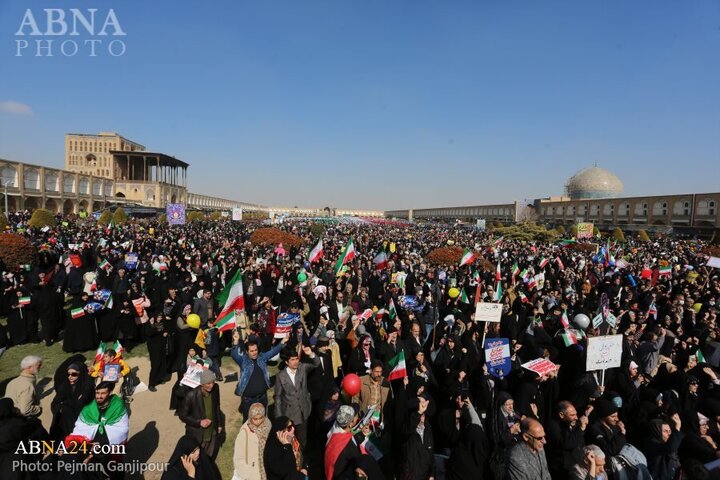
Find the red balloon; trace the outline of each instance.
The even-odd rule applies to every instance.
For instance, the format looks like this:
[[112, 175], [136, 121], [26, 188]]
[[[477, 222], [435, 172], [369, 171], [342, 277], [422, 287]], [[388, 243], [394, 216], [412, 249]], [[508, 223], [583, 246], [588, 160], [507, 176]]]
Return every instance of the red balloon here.
[[359, 377], [355, 374], [349, 374], [344, 377], [342, 383], [342, 387], [345, 392], [350, 396], [354, 396], [360, 393], [361, 389], [361, 381]]

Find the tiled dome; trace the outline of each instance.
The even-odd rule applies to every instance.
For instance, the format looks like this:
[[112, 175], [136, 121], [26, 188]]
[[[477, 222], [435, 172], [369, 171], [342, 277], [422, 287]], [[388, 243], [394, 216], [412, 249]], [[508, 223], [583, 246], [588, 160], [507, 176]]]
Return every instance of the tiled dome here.
[[595, 166], [591, 166], [580, 171], [571, 177], [566, 185], [566, 194], [572, 199], [605, 198], [609, 198], [616, 197], [623, 192], [624, 188], [622, 181], [616, 175], [609, 171]]

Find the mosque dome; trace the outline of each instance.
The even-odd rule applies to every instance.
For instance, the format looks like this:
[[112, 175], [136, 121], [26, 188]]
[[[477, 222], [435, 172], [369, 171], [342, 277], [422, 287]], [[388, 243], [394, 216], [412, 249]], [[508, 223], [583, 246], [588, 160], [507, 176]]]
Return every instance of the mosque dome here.
[[618, 196], [625, 190], [622, 182], [616, 175], [609, 171], [595, 165], [581, 170], [569, 179], [566, 185], [566, 194], [572, 199], [614, 198]]

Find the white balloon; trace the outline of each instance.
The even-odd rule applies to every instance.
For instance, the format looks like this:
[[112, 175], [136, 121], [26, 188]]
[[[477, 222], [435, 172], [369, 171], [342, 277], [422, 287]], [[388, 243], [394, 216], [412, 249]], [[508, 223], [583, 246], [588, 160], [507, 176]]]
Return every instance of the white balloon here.
[[574, 315], [573, 322], [574, 324], [583, 330], [585, 330], [590, 324], [590, 318], [586, 315], [582, 313], [581, 313]]

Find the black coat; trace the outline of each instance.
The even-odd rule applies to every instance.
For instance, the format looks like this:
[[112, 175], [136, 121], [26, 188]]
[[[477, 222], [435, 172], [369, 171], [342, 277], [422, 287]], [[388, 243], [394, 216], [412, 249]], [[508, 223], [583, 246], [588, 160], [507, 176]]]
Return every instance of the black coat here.
[[422, 438], [416, 431], [420, 419], [419, 414], [415, 411], [410, 414], [405, 423], [403, 430], [402, 435], [405, 440], [403, 449], [402, 466], [403, 478], [407, 480], [425, 480], [431, 476], [434, 476], [434, 442], [432, 429], [426, 415], [424, 434]]
[[[182, 401], [178, 410], [178, 415], [180, 419], [186, 426], [186, 434], [194, 437], [198, 442], [202, 442], [203, 433], [203, 429], [200, 425], [201, 420], [206, 419], [202, 389], [200, 385], [188, 393]], [[213, 429], [216, 433], [218, 427], [224, 428], [224, 424], [225, 420], [224, 415], [220, 408], [220, 394], [219, 387], [216, 383], [210, 393], [212, 398], [213, 410], [213, 418], [210, 419], [212, 423], [209, 428]]]
[[50, 430], [51, 436], [59, 440], [63, 439], [73, 431], [75, 423], [83, 407], [95, 399], [95, 390], [93, 381], [86, 371], [81, 371], [78, 380], [73, 386], [66, 379], [62, 382], [56, 385], [56, 394], [51, 403], [51, 410], [53, 414], [53, 418]]
[[447, 465], [446, 479], [451, 480], [482, 479], [486, 477], [485, 472], [490, 449], [487, 436], [481, 426], [472, 424], [466, 427], [462, 434], [460, 443], [453, 449]]
[[304, 480], [305, 476], [297, 470], [295, 458], [291, 444], [284, 445], [279, 441], [274, 433], [271, 433], [267, 440], [263, 454], [267, 480]]
[[567, 423], [553, 419], [547, 423], [546, 433], [547, 443], [545, 449], [549, 469], [554, 476], [562, 475], [562, 472], [567, 472], [576, 464], [582, 460], [582, 450], [585, 445], [584, 432], [580, 427], [579, 420], [573, 428]]

